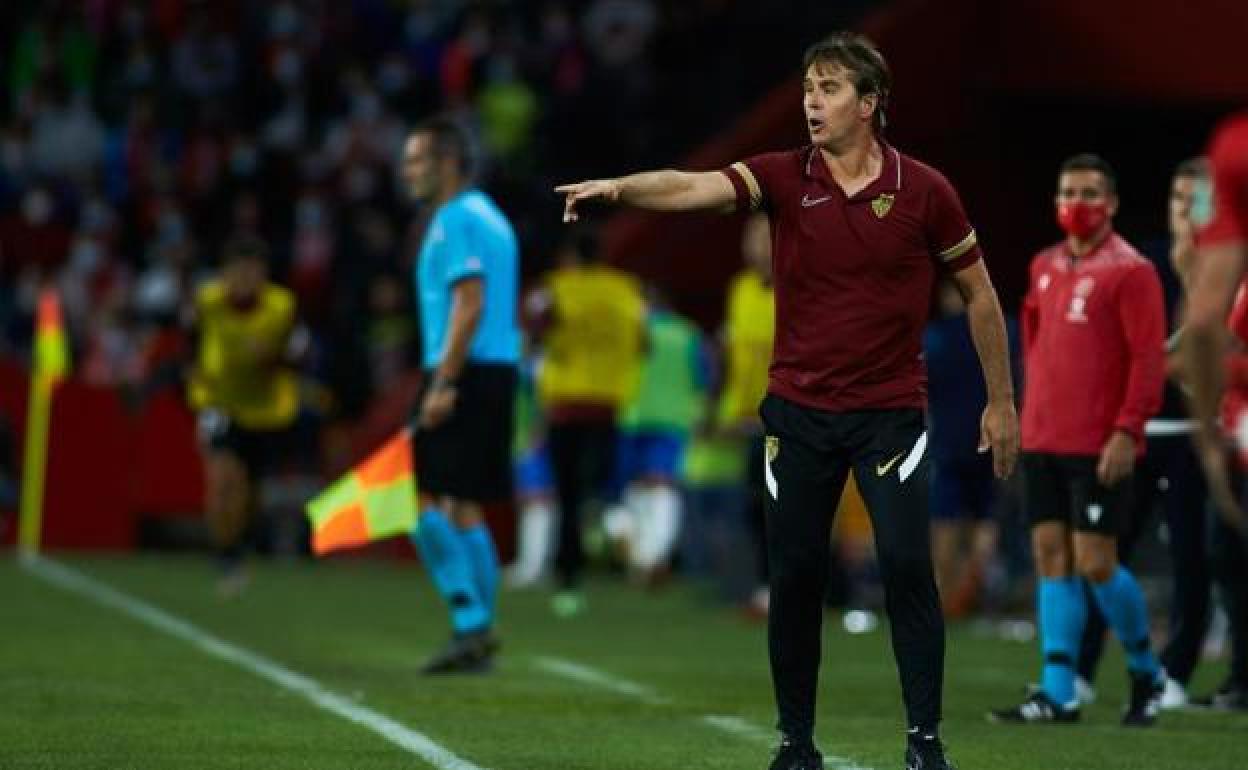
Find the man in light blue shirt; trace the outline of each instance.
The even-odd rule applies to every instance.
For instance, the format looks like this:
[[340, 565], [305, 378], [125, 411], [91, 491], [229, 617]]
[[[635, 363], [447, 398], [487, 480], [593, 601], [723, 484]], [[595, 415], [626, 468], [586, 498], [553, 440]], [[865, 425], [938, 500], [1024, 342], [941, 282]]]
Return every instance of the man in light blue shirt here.
[[515, 234], [506, 217], [485, 193], [471, 186], [469, 142], [462, 129], [451, 120], [436, 117], [413, 131], [405, 143], [401, 173], [413, 197], [434, 207], [414, 271], [422, 335], [425, 383], [415, 419], [415, 447], [421, 514], [412, 538], [450, 612], [453, 635], [448, 645], [423, 666], [425, 674], [489, 670], [498, 643], [492, 632], [499, 571], [496, 549], [484, 521], [482, 504], [509, 499], [512, 493], [511, 444], [520, 336], [516, 320], [518, 249]]

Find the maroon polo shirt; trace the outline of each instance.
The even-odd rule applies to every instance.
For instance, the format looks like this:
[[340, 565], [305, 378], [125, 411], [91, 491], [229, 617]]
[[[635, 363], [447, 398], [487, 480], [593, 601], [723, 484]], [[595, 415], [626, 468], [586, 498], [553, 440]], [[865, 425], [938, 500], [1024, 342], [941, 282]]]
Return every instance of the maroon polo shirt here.
[[938, 269], [951, 274], [980, 260], [981, 252], [956, 192], [941, 173], [881, 142], [883, 165], [879, 178], [851, 198], [846, 196], [815, 147], [759, 155], [723, 169], [736, 190], [738, 210], [763, 209], [771, 221], [776, 315], [776, 328], [768, 391], [802, 405], [837, 412], [868, 409], [924, 408], [927, 380], [921, 357], [921, 334], [929, 315], [934, 280]]

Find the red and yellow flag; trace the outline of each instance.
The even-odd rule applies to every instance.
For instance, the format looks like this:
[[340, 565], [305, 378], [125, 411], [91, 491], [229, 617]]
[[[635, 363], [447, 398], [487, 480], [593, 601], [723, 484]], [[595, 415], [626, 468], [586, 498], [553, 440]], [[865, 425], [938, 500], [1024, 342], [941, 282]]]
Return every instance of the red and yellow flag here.
[[411, 532], [416, 524], [417, 514], [416, 485], [413, 471], [410, 430], [405, 428], [389, 440], [371, 455], [306, 505], [306, 512], [312, 524], [312, 549], [318, 555], [341, 549], [360, 546], [379, 539]]
[[66, 342], [59, 298], [55, 290], [45, 289], [39, 296], [36, 315], [36, 334], [34, 348], [34, 371], [36, 375], [44, 377], [50, 382], [55, 383], [67, 374], [69, 366], [68, 346]]
[[68, 374], [69, 356], [58, 293], [52, 288], [45, 288], [40, 293], [36, 309], [35, 328], [25, 442], [20, 507], [18, 543], [24, 554], [31, 555], [38, 553], [41, 539], [43, 502], [53, 393], [55, 386]]

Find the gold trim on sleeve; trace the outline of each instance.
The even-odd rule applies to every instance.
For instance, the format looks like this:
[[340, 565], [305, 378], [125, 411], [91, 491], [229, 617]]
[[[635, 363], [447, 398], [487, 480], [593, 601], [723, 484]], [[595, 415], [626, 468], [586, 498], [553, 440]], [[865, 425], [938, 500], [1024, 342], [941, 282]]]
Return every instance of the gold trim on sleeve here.
[[740, 174], [746, 185], [750, 195], [750, 206], [751, 210], [758, 209], [762, 201], [762, 196], [761, 189], [755, 177], [750, 169], [742, 162], [736, 162], [730, 166]]
[[977, 239], [976, 232], [972, 229], [965, 238], [953, 246], [941, 252], [939, 255], [941, 261], [950, 261], [959, 257], [965, 254], [977, 244]]

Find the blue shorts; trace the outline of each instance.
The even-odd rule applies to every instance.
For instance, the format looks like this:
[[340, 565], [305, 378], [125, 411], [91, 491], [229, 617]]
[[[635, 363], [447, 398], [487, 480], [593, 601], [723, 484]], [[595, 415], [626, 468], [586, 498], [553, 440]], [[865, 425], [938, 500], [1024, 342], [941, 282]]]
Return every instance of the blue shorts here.
[[616, 465], [612, 487], [617, 495], [632, 481], [646, 475], [663, 477], [675, 481], [681, 479], [687, 439], [684, 433], [653, 431], [642, 431], [634, 433], [621, 433], [617, 445]]
[[531, 497], [544, 494], [553, 494], [554, 482], [547, 443], [543, 442], [531, 448], [514, 461], [514, 484], [517, 497]]
[[982, 521], [992, 518], [995, 489], [991, 453], [982, 453], [972, 457], [931, 459], [931, 486], [930, 509], [932, 521], [957, 521], [961, 520]]

